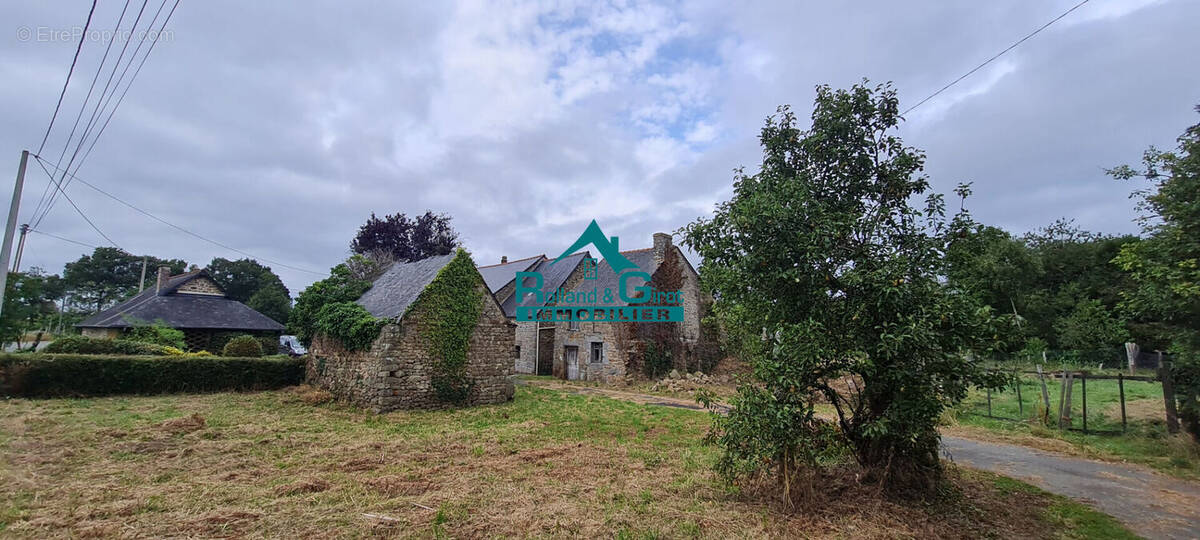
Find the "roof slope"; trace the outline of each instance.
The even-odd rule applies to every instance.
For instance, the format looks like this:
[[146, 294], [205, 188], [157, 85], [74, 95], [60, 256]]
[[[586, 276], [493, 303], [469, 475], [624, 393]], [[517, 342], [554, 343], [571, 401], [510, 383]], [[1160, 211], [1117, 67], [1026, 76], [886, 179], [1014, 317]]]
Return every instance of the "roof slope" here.
[[359, 298], [356, 302], [377, 318], [397, 318], [403, 315], [410, 305], [418, 298], [420, 294], [435, 278], [440, 270], [445, 267], [457, 254], [451, 253], [446, 255], [436, 256], [409, 263], [396, 263], [375, 281], [370, 289]]
[[[541, 289], [544, 299], [548, 298], [554, 291], [562, 286], [585, 258], [591, 258], [590, 252], [585, 251], [567, 256], [556, 263], [547, 259], [543, 259], [531, 270], [542, 274], [543, 281]], [[537, 302], [535, 295], [529, 295], [519, 303], [515, 293], [505, 299], [501, 307], [507, 317], [515, 317], [517, 305], [528, 306], [544, 306], [546, 302]], [[531, 287], [534, 283], [534, 278], [526, 278], [524, 285]]]
[[546, 257], [543, 255], [539, 255], [513, 261], [507, 263], [476, 267], [483, 277], [490, 291], [494, 294], [514, 280], [516, 272], [527, 271]]
[[171, 277], [161, 289], [149, 288], [129, 299], [90, 317], [75, 326], [80, 327], [127, 328], [140, 324], [161, 322], [173, 328], [228, 330], [282, 331], [285, 326], [239, 302], [222, 296], [176, 293], [179, 287], [198, 277], [207, 277], [207, 272], [200, 270]]
[[[583, 279], [574, 290], [579, 291], [589, 291], [596, 287], [600, 292], [610, 288], [614, 294], [612, 303], [605, 303], [605, 306], [620, 307], [628, 304], [619, 298], [620, 274], [613, 271], [607, 260], [602, 260], [597, 267], [597, 278], [593, 280]], [[651, 275], [657, 270], [658, 264], [654, 259], [654, 248], [641, 249], [622, 252], [626, 259], [637, 266], [636, 269]], [[632, 275], [626, 282], [629, 294], [635, 293], [635, 288], [646, 284], [646, 280]], [[583, 302], [561, 302], [560, 305], [583, 305]]]

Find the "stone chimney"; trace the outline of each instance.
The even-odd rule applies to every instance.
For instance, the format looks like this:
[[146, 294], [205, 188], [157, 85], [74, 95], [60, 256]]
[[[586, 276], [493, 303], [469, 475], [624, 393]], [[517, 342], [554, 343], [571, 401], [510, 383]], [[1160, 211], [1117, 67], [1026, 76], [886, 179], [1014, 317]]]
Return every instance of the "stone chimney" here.
[[508, 261], [508, 259], [506, 255], [505, 255], [501, 257], [500, 264], [506, 264]]
[[157, 271], [157, 275], [156, 292], [161, 291], [162, 288], [166, 286], [171, 274], [170, 268], [167, 266], [159, 266]]
[[665, 258], [666, 254], [672, 246], [672, 238], [670, 234], [661, 232], [653, 234], [653, 255], [656, 263], [661, 263]]

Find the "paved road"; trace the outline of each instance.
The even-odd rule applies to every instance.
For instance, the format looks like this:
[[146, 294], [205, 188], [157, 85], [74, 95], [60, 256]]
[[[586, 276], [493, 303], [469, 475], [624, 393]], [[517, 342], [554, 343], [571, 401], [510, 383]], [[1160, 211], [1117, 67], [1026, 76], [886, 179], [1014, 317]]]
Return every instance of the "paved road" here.
[[1020, 446], [943, 436], [943, 455], [959, 464], [1000, 474], [1024, 481], [1051, 492], [1085, 502], [1115, 517], [1136, 533], [1148, 538], [1185, 539], [1200, 538], [1200, 484], [1164, 476], [1140, 467], [1075, 458]]
[[[1137, 534], [1151, 539], [1200, 539], [1200, 484], [1161, 475], [1143, 467], [1082, 459], [1015, 445], [979, 441], [957, 437], [943, 436], [943, 453], [946, 458], [964, 466], [989, 471], [1025, 481], [1047, 491], [1087, 503], [1115, 517]], [[599, 395], [651, 405], [701, 409], [694, 401], [540, 380], [528, 382], [532, 385], [582, 394]]]

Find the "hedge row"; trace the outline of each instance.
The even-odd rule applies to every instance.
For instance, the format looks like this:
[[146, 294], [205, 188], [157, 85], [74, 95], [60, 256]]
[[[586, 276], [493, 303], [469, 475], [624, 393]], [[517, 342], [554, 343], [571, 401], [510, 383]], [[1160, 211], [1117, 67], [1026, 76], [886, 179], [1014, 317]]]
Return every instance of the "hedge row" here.
[[15, 354], [1, 354], [0, 359], [0, 395], [35, 397], [89, 396], [117, 394], [148, 394], [271, 389], [300, 384], [305, 376], [303, 359], [286, 357], [240, 358], [203, 356], [199, 357], [181, 357]]

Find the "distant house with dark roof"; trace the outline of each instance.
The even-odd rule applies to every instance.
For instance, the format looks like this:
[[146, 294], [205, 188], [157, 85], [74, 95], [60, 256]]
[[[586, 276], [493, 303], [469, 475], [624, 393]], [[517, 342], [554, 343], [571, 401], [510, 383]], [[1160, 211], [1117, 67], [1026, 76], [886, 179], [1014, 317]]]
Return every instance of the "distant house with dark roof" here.
[[[592, 257], [589, 251], [571, 253], [587, 244], [586, 239], [601, 250], [616, 246], [590, 225], [582, 238], [555, 261], [541, 255], [479, 269], [494, 275], [488, 284], [507, 317], [516, 323], [514, 339], [514, 368], [517, 373], [548, 375], [572, 380], [615, 381], [624, 377], [632, 354], [631, 345], [621, 331], [620, 323], [585, 321], [515, 321], [517, 306], [529, 306], [546, 310], [570, 309], [571, 305], [555, 303], [550, 294], [557, 290], [580, 291], [596, 288], [618, 290], [621, 273], [632, 270], [653, 274], [666, 257], [679, 257], [683, 273], [684, 319], [680, 325], [682, 364], [690, 365], [700, 337], [700, 302], [699, 275], [667, 233], [654, 233], [652, 247], [608, 254], [596, 267], [590, 279], [584, 279], [589, 267], [584, 263]], [[541, 273], [543, 281], [541, 289], [543, 299], [540, 303], [532, 293], [521, 299], [515, 296], [515, 280], [517, 271]], [[646, 282], [639, 277], [629, 276], [627, 287], [643, 286]], [[626, 305], [618, 298], [614, 298], [609, 307]], [[614, 258], [620, 268], [614, 271], [608, 258]], [[527, 278], [526, 287], [533, 286], [533, 278]]]
[[[330, 391], [336, 397], [379, 412], [411, 408], [435, 408], [447, 404], [439, 399], [433, 386], [434, 366], [437, 359], [423, 330], [429, 322], [430, 309], [438, 300], [425, 293], [448, 265], [457, 262], [474, 269], [474, 263], [465, 251], [460, 250], [453, 254], [432, 257], [409, 263], [396, 263], [374, 281], [372, 287], [356, 301], [375, 317], [387, 320], [376, 340], [366, 350], [350, 351], [335, 339], [320, 335], [315, 336], [309, 349], [311, 359], [306, 372], [309, 381]], [[470, 383], [469, 404], [497, 403], [511, 399], [513, 388], [507, 377], [513, 372], [513, 325], [505, 317], [498, 302], [490, 293], [485, 276], [475, 271], [475, 288], [479, 293], [479, 314], [468, 343], [466, 373]]]
[[267, 350], [272, 353], [278, 346], [278, 336], [285, 330], [283, 325], [243, 304], [227, 297], [221, 287], [214, 282], [205, 270], [198, 270], [174, 276], [169, 275], [170, 270], [165, 266], [159, 268], [155, 284], [129, 299], [89, 317], [76, 325], [85, 336], [97, 338], [116, 338], [135, 326], [151, 324], [160, 324], [183, 331], [189, 348], [193, 350], [206, 350], [217, 353], [230, 336], [247, 334], [262, 338], [264, 343], [273, 344]]

